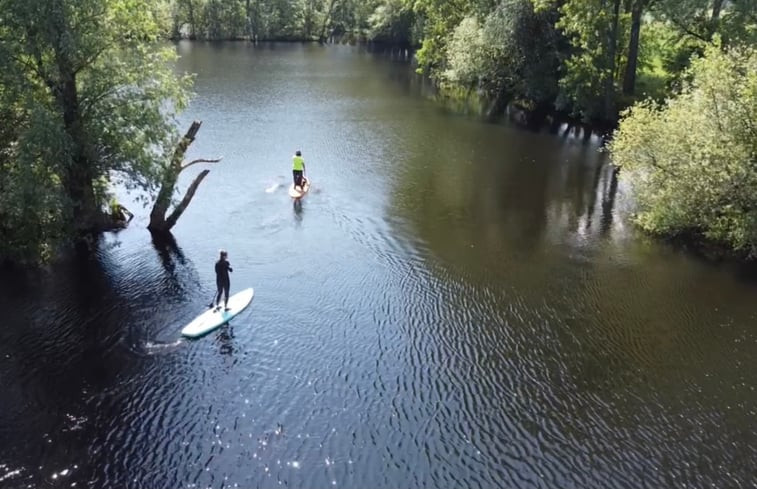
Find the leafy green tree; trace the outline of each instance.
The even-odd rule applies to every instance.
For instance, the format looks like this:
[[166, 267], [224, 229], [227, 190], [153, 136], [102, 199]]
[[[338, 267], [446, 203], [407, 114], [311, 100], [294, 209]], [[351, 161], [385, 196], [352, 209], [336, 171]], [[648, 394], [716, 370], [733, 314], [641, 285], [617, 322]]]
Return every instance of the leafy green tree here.
[[[184, 107], [188, 98], [189, 79], [176, 77], [172, 70], [173, 49], [156, 47], [161, 29], [151, 0], [0, 0], [3, 21], [0, 30], [0, 84], [2, 88], [2, 110], [12, 114], [15, 125], [13, 132], [3, 134], [2, 151], [9, 158], [4, 163], [2, 189], [15, 189], [3, 196], [0, 208], [0, 226], [9, 246], [5, 253], [22, 252], [32, 238], [51, 245], [55, 238], [64, 234], [102, 229], [107, 223], [103, 210], [105, 195], [104, 184], [117, 181], [130, 188], [152, 189], [166, 159], [177, 139], [172, 112]], [[44, 245], [25, 250], [27, 254], [40, 253]]]
[[171, 9], [173, 17], [172, 27], [172, 33], [174, 38], [179, 38], [184, 32], [192, 40], [204, 37], [204, 33], [206, 32], [206, 28], [203, 16], [205, 0], [173, 0]]
[[703, 57], [694, 60], [688, 74], [688, 79], [680, 94], [661, 105], [649, 102], [638, 105], [626, 112], [610, 146], [613, 159], [622, 169], [621, 176], [629, 182], [634, 190], [638, 206], [637, 221], [643, 228], [653, 233], [667, 235], [698, 233], [711, 240], [728, 244], [735, 249], [757, 256], [757, 51], [752, 47], [733, 47], [724, 51], [717, 43], [707, 47]]
[[[4, 122], [0, 127], [0, 259], [10, 259], [14, 261], [33, 261], [51, 256], [52, 250], [51, 245], [63, 236], [61, 203], [64, 198], [59, 178], [42, 162], [42, 158], [56, 158], [56, 149], [45, 145], [43, 141], [25, 141], [26, 146], [39, 146], [39, 151], [35, 158], [27, 152], [19, 153], [18, 148], [22, 129], [36, 115], [25, 109], [21, 94], [11, 86], [0, 84], [0, 116]], [[40, 133], [29, 137], [41, 137]]]
[[206, 25], [207, 38], [216, 40], [235, 39], [243, 37], [247, 33], [246, 24], [246, 17], [245, 4], [240, 0], [208, 0], [204, 7], [204, 17]]
[[271, 0], [268, 2], [261, 2], [262, 7], [261, 16], [263, 29], [261, 31], [263, 39], [292, 39], [296, 38], [300, 27], [298, 24], [298, 6], [289, 0]]
[[410, 45], [412, 42], [412, 29], [415, 18], [411, 5], [405, 0], [383, 0], [375, 9], [368, 21], [370, 26], [369, 36], [371, 40], [381, 42], [400, 45]]
[[562, 105], [585, 119], [596, 119], [601, 118], [612, 120], [615, 116], [616, 111], [618, 51], [620, 27], [621, 0], [568, 0], [560, 9], [561, 17], [557, 25], [571, 41], [572, 52], [565, 62], [565, 75], [561, 81]]
[[483, 32], [476, 16], [468, 16], [463, 19], [454, 30], [447, 46], [446, 64], [447, 68], [441, 76], [445, 80], [465, 86], [471, 86], [477, 84], [485, 75], [487, 61], [489, 57], [493, 55], [493, 49], [486, 45], [483, 38]]
[[418, 71], [438, 79], [447, 68], [446, 50], [448, 41], [461, 21], [473, 11], [471, 4], [463, 0], [417, 0], [414, 6], [414, 10], [423, 26], [423, 35], [420, 49], [415, 53], [418, 64]]
[[558, 90], [559, 51], [563, 38], [554, 26], [558, 17], [556, 9], [535, 10], [531, 0], [503, 0], [488, 14], [483, 27], [483, 43], [492, 47], [494, 54], [488, 60], [487, 79], [492, 81], [494, 91], [504, 91], [519, 100], [521, 105], [532, 109], [537, 107], [552, 106], [557, 96]]
[[626, 95], [632, 95], [635, 93], [640, 43], [642, 16], [644, 12], [655, 0], [633, 0], [631, 4], [631, 14], [630, 25], [629, 42], [627, 50], [627, 59], [623, 83], [623, 93]]
[[659, 2], [656, 10], [683, 34], [692, 38], [705, 42], [709, 42], [718, 33], [724, 44], [754, 42], [757, 38], [757, 5], [754, 0], [668, 0]]
[[244, 37], [257, 40], [314, 40], [325, 41], [333, 35], [344, 36], [349, 40], [359, 39], [396, 44], [410, 44], [415, 22], [415, 15], [412, 0], [157, 0], [160, 4], [161, 17], [165, 17], [165, 12], [169, 12], [170, 18], [163, 21], [164, 28], [174, 38], [185, 36], [191, 39], [228, 39]]
[[[336, 0], [330, 1], [331, 13], [327, 27], [328, 34], [340, 37], [347, 42], [351, 42], [360, 39], [366, 39], [369, 28], [369, 18], [376, 7], [377, 1], [351, 0]], [[328, 36], [324, 33], [323, 41]]]
[[692, 55], [701, 54], [714, 35], [718, 35], [724, 45], [737, 44], [757, 44], [757, 5], [754, 0], [659, 0], [653, 6], [652, 12], [675, 36], [668, 36], [662, 59], [664, 69], [669, 72], [674, 80], [688, 67]]

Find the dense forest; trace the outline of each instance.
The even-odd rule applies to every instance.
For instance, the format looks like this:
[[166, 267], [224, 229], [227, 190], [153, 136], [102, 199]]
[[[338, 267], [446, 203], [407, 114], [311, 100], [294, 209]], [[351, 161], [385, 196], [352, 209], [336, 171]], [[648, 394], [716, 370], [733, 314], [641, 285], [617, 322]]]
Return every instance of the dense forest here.
[[615, 162], [638, 194], [637, 222], [652, 233], [701, 235], [752, 255], [757, 254], [757, 80], [754, 45], [757, 38], [757, 5], [751, 0], [0, 0], [0, 109], [4, 121], [0, 134], [0, 257], [38, 262], [73, 235], [105, 229], [109, 188], [115, 183], [163, 197], [176, 180], [170, 168], [182, 168], [174, 151], [181, 140], [173, 118], [188, 102], [191, 77], [177, 77], [170, 68], [175, 52], [164, 42], [169, 39], [268, 41], [371, 42], [413, 50], [417, 72], [431, 78], [446, 92], [489, 99], [492, 112], [511, 105], [537, 117], [556, 112], [584, 122], [618, 127], [610, 147]]
[[716, 35], [724, 46], [757, 41], [757, 3], [751, 0], [300, 0], [174, 0], [163, 5], [163, 20], [168, 37], [198, 39], [307, 40], [367, 41], [417, 48], [418, 69], [446, 87], [473, 89], [503, 103], [514, 101], [530, 111], [561, 111], [594, 122], [615, 121], [620, 111], [643, 97], [664, 98], [677, 86], [693, 54], [700, 54]]

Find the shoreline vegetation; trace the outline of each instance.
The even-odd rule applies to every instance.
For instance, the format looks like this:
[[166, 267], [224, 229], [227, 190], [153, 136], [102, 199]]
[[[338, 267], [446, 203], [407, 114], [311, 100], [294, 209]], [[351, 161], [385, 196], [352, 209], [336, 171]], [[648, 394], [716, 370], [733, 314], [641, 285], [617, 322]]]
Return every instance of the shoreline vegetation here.
[[480, 115], [493, 120], [507, 114], [526, 127], [540, 127], [547, 121], [561, 120], [581, 127], [589, 137], [593, 128], [606, 138], [613, 163], [633, 190], [637, 208], [633, 220], [645, 231], [661, 237], [699, 236], [703, 242], [724, 244], [731, 253], [750, 259], [757, 257], [757, 73], [756, 63], [757, 19], [753, 0], [302, 0], [3, 0], [0, 33], [0, 111], [5, 122], [0, 137], [0, 259], [34, 264], [50, 259], [61, 245], [114, 227], [107, 208], [115, 184], [137, 192], [147, 201], [170, 199], [175, 191], [176, 152], [184, 143], [174, 118], [189, 102], [192, 75], [177, 76], [171, 69], [176, 53], [159, 44], [166, 40], [277, 42], [365, 43], [403, 52], [443, 99], [479, 107]]

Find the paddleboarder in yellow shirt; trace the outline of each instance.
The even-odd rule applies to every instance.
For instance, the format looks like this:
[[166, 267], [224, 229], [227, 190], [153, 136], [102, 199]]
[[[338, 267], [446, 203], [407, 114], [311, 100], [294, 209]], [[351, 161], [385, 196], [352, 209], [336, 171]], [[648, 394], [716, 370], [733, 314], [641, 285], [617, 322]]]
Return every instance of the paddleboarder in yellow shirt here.
[[294, 186], [296, 190], [299, 186], [299, 191], [303, 191], [303, 183], [305, 167], [305, 163], [304, 159], [300, 150], [297, 150], [293, 159], [293, 176]]

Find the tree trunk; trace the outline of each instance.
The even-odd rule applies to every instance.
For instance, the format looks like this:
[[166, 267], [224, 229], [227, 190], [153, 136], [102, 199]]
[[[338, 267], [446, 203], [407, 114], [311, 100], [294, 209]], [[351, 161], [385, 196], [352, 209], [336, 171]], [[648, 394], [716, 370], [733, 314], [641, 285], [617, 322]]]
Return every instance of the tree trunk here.
[[252, 41], [253, 39], [252, 15], [251, 9], [251, 5], [250, 0], [246, 0], [245, 3], [246, 27], [247, 32], [248, 40]]
[[188, 148], [194, 140], [201, 125], [201, 121], [194, 121], [178, 145], [169, 164], [164, 168], [160, 189], [150, 214], [150, 221], [147, 228], [153, 232], [168, 232], [176, 223], [188, 206], [201, 182], [209, 172], [206, 168], [195, 179], [186, 191], [184, 196], [168, 217], [165, 217], [169, 210], [177, 181], [180, 173], [185, 169], [195, 163], [220, 161], [220, 159], [209, 160], [205, 159], [198, 159], [184, 165], [184, 156]]
[[56, 4], [58, 15], [54, 27], [56, 34], [56, 41], [53, 47], [57, 70], [57, 77], [50, 87], [55, 95], [62, 114], [65, 130], [71, 142], [71, 159], [64, 172], [62, 183], [72, 207], [72, 227], [78, 233], [99, 230], [103, 225], [103, 215], [96, 198], [93, 185], [95, 177], [94, 164], [88, 152], [79, 102], [75, 68], [63, 43], [68, 34], [69, 28], [61, 6]]
[[331, 17], [337, 0], [330, 0], [328, 10], [323, 22], [321, 30], [319, 37], [319, 41], [323, 44], [326, 40], [326, 31], [331, 21]]
[[254, 7], [254, 14], [253, 27], [255, 39], [256, 42], [261, 38], [262, 26], [260, 11], [260, 0], [256, 0]]
[[633, 95], [635, 91], [636, 76], [638, 60], [640, 36], [641, 20], [644, 0], [637, 0], [633, 3], [631, 15], [631, 27], [626, 68], [623, 86], [623, 93], [626, 95]]
[[710, 32], [709, 37], [711, 38], [718, 31], [720, 20], [720, 16], [724, 0], [713, 0], [713, 5], [711, 18], [710, 23]]
[[191, 40], [196, 40], [196, 35], [195, 20], [194, 11], [193, 0], [187, 0], [189, 23], [190, 27], [189, 38]]
[[618, 32], [619, 16], [621, 0], [614, 0], [614, 10], [612, 20], [612, 26], [608, 34], [608, 45], [607, 64], [604, 83], [604, 105], [605, 119], [609, 121], [615, 117], [614, 96], [615, 64], [615, 60], [617, 49], [617, 36]]
[[64, 171], [62, 182], [71, 204], [71, 216], [73, 227], [77, 232], [96, 230], [100, 224], [100, 214], [92, 183], [94, 178], [91, 163], [87, 157], [84, 147], [84, 140], [78, 103], [78, 95], [75, 87], [76, 83], [74, 74], [70, 73], [65, 76], [60, 88], [59, 101], [63, 114], [65, 130], [71, 142], [71, 159]]
[[184, 196], [180, 202], [166, 219], [165, 222], [165, 231], [170, 230], [175, 224], [188, 206], [201, 182], [206, 177], [210, 170], [205, 169], [197, 176], [187, 190]]
[[311, 0], [306, 0], [304, 6], [304, 17], [303, 22], [304, 36], [306, 39], [310, 39], [312, 33], [313, 27], [313, 6]]

